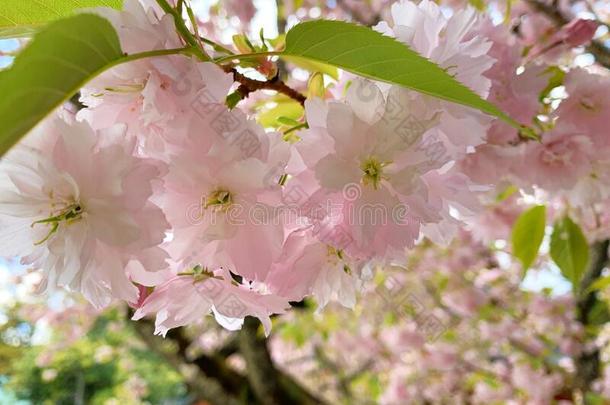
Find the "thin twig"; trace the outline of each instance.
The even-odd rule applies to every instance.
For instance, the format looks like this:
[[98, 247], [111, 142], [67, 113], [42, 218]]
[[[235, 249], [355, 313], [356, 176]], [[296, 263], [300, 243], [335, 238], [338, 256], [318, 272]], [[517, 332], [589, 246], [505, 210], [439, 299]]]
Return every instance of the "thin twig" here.
[[266, 81], [262, 81], [249, 78], [238, 72], [235, 68], [225, 65], [222, 68], [225, 72], [233, 74], [233, 77], [236, 82], [240, 83], [238, 90], [242, 97], [244, 99], [248, 97], [250, 93], [260, 90], [266, 89], [267, 90], [273, 90], [279, 93], [281, 93], [297, 101], [302, 105], [304, 105], [306, 98], [303, 94], [285, 84], [282, 80], [279, 79], [279, 75], [277, 75], [272, 79]]

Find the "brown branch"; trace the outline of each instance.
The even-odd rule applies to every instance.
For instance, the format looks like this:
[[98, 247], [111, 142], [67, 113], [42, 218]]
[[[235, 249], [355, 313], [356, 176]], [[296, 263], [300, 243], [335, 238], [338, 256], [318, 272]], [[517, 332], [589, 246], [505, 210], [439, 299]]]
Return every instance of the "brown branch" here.
[[247, 318], [240, 332], [240, 349], [246, 362], [248, 378], [256, 394], [259, 399], [266, 399], [267, 405], [279, 405], [288, 400], [283, 393], [278, 380], [277, 372], [271, 361], [269, 352], [264, 340], [260, 339], [257, 335], [259, 325], [257, 321], [251, 318]]
[[267, 345], [266, 339], [258, 336], [259, 321], [248, 316], [244, 322], [242, 329], [239, 333], [240, 351], [246, 361], [247, 371], [247, 376], [259, 400], [267, 405], [300, 404], [306, 405], [323, 404], [321, 400], [311, 394], [289, 376], [278, 370], [273, 363]]
[[[559, 28], [570, 22], [570, 18], [563, 15], [559, 9], [552, 4], [548, 4], [539, 0], [525, 0], [528, 5], [535, 11], [545, 15]], [[586, 47], [586, 51], [594, 55], [597, 62], [610, 70], [610, 50], [601, 42], [597, 40], [592, 40], [590, 44]]]
[[238, 91], [242, 97], [244, 99], [248, 97], [250, 93], [260, 90], [266, 89], [267, 90], [273, 90], [279, 93], [281, 93], [297, 101], [302, 105], [304, 105], [306, 98], [303, 94], [285, 84], [277, 75], [272, 79], [266, 81], [262, 81], [249, 78], [239, 72], [234, 68], [225, 64], [222, 68], [226, 73], [232, 73], [234, 80], [240, 84]]
[[151, 323], [146, 321], [140, 321], [136, 322], [131, 322], [134, 330], [141, 340], [152, 351], [156, 353], [160, 356], [182, 376], [189, 390], [199, 399], [204, 400], [211, 404], [226, 405], [239, 405], [242, 403], [237, 398], [227, 392], [217, 380], [201, 375], [201, 373], [194, 373], [184, 370], [188, 367], [180, 353], [181, 351], [180, 343], [177, 351], [167, 348], [167, 342], [160, 337], [153, 335], [153, 327]]
[[226, 363], [226, 357], [216, 354], [202, 354], [193, 359], [188, 358], [187, 351], [193, 341], [186, 336], [184, 328], [175, 328], [167, 332], [166, 338], [175, 342], [178, 347], [178, 353], [185, 363], [194, 365], [207, 377], [216, 380], [226, 392], [240, 397], [245, 394], [252, 396], [252, 390], [250, 389], [248, 381], [243, 375], [228, 367]]
[[226, 358], [238, 352], [239, 348], [239, 340], [237, 334], [232, 334], [225, 342], [223, 346], [216, 351], [216, 355]]
[[[590, 249], [591, 255], [588, 268], [583, 278], [579, 289], [580, 295], [577, 302], [578, 312], [578, 319], [585, 329], [595, 323], [592, 317], [593, 313], [598, 302], [598, 295], [597, 291], [589, 291], [589, 288], [595, 280], [600, 277], [608, 260], [608, 250], [610, 242], [606, 240], [592, 245]], [[600, 375], [600, 352], [598, 348], [591, 350], [585, 350], [576, 360], [576, 368], [575, 387], [585, 393], [590, 389], [591, 385]]]
[[[310, 405], [323, 403], [307, 391], [297, 382], [274, 366], [269, 353], [266, 340], [257, 335], [259, 322], [252, 318], [247, 318], [242, 331], [229, 338], [225, 345], [213, 354], [202, 354], [192, 359], [187, 353], [193, 341], [186, 334], [185, 328], [176, 328], [167, 332], [166, 339], [153, 335], [154, 327], [152, 321], [145, 319], [132, 323], [135, 331], [149, 348], [161, 356], [182, 375], [190, 391], [212, 404], [225, 404], [236, 405], [246, 403], [255, 405], [262, 404], [268, 405], [275, 404], [281, 405], [285, 403]], [[226, 358], [232, 354], [241, 354], [247, 362], [247, 377], [227, 366]], [[173, 343], [174, 349], [168, 348], [168, 343]], [[184, 372], [189, 366], [193, 368], [188, 372]]]
[[350, 384], [352, 380], [348, 380], [345, 376], [341, 367], [328, 358], [320, 346], [316, 345], [314, 348], [314, 351], [316, 358], [324, 368], [329, 370], [335, 375], [338, 385], [338, 387], [343, 396], [343, 399], [349, 400], [353, 398], [351, 390]]

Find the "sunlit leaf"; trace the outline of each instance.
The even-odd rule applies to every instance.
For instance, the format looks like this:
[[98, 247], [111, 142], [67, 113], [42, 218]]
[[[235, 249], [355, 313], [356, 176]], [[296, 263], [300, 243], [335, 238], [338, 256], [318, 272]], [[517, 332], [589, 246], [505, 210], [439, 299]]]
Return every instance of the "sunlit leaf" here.
[[604, 276], [606, 277], [601, 277], [595, 280], [588, 288], [586, 292], [586, 293], [590, 293], [590, 292], [603, 290], [609, 287], [610, 287], [610, 276]]
[[0, 155], [4, 154], [7, 150], [40, 121], [74, 94], [90, 79], [108, 67], [119, 62], [124, 56], [121, 50], [118, 37], [113, 27], [107, 20], [93, 14], [81, 14], [52, 23], [40, 31], [26, 48], [17, 55], [12, 67], [0, 73], [0, 123]]
[[79, 9], [97, 7], [103, 6], [117, 8], [121, 8], [122, 4], [122, 0], [0, 0], [0, 38], [6, 38], [26, 36], [30, 36], [34, 33], [36, 29], [51, 21], [69, 16]]
[[307, 70], [311, 72], [319, 72], [325, 74], [337, 81], [339, 77], [337, 68], [331, 65], [314, 61], [309, 60], [305, 58], [286, 56], [282, 58], [300, 68]]
[[262, 126], [276, 128], [284, 124], [277, 120], [281, 117], [287, 118], [296, 121], [301, 118], [304, 112], [303, 106], [298, 102], [283, 96], [275, 98], [276, 100], [272, 107], [263, 109], [261, 111], [257, 116], [257, 120]]
[[285, 48], [280, 56], [298, 57], [335, 66], [361, 76], [402, 86], [435, 97], [471, 107], [502, 119], [516, 127], [520, 126], [496, 107], [479, 96], [437, 65], [393, 38], [381, 34], [367, 27], [342, 21], [317, 20], [300, 23], [291, 29], [287, 34]]
[[521, 261], [524, 273], [530, 267], [536, 258], [545, 233], [546, 217], [546, 206], [535, 206], [522, 213], [515, 223], [512, 234], [512, 253]]
[[587, 241], [579, 226], [566, 216], [555, 223], [553, 232], [551, 237], [550, 252], [551, 257], [560, 269], [563, 276], [572, 282], [573, 287], [576, 289], [579, 285], [589, 260], [589, 250]]

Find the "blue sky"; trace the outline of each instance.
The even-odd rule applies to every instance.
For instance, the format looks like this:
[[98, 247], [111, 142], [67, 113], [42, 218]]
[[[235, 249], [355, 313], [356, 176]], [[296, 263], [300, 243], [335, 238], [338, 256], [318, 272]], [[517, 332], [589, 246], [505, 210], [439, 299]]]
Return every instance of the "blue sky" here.
[[[18, 41], [13, 39], [0, 39], [0, 52], [7, 52], [14, 51], [18, 46]], [[8, 56], [0, 56], [0, 68], [6, 67], [11, 63], [12, 57]]]

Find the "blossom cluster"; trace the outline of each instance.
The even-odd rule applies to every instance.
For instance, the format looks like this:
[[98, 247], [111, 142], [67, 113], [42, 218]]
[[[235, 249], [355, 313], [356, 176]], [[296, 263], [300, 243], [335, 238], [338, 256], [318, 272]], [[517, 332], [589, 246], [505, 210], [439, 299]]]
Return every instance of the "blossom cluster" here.
[[[500, 265], [494, 252], [475, 240], [471, 234], [461, 233], [446, 249], [428, 243], [411, 250], [407, 257], [408, 269], [398, 266], [388, 266], [381, 277], [365, 289], [362, 302], [357, 308], [358, 316], [333, 308], [327, 310], [334, 323], [319, 319], [312, 320], [301, 314], [292, 314], [279, 326], [282, 337], [272, 338], [273, 353], [279, 365], [302, 378], [305, 384], [316, 390], [327, 387], [329, 397], [340, 401], [343, 384], [348, 386], [354, 396], [370, 397], [366, 382], [380, 386], [378, 402], [386, 405], [427, 403], [488, 404], [492, 403], [551, 404], [571, 397], [569, 387], [576, 372], [575, 359], [586, 350], [584, 330], [577, 320], [574, 300], [568, 296], [552, 296], [520, 289], [520, 267], [512, 263]], [[343, 371], [343, 375], [353, 377], [343, 379], [325, 371], [329, 364]], [[293, 324], [309, 333], [306, 340], [297, 340]], [[610, 381], [602, 378], [597, 384], [601, 391]]]
[[[526, 190], [536, 188], [568, 200], [576, 207], [607, 201], [610, 183], [607, 179], [605, 117], [610, 106], [609, 77], [574, 68], [565, 75], [566, 99], [542, 116], [538, 99], [549, 81], [549, 66], [531, 62], [521, 70], [525, 46], [501, 26], [494, 26], [468, 7], [448, 17], [435, 2], [424, 0], [418, 4], [403, 0], [392, 5], [389, 17], [374, 29], [407, 45], [445, 69], [483, 98], [488, 98], [525, 125], [536, 122], [543, 133], [541, 142], [530, 141], [515, 129], [473, 110], [384, 83], [344, 76], [339, 90], [307, 99], [304, 105], [307, 128], [288, 135], [266, 129], [243, 109], [226, 107], [226, 97], [235, 88], [234, 75], [216, 64], [185, 55], [156, 56], [111, 68], [81, 89], [81, 110], [63, 108], [37, 127], [0, 163], [0, 252], [44, 272], [43, 288], [65, 287], [82, 293], [94, 306], [103, 307], [118, 298], [136, 308], [134, 319], [156, 314], [156, 333], [165, 334], [169, 328], [195, 323], [210, 312], [227, 329], [239, 329], [245, 316], [259, 317], [269, 334], [272, 315], [286, 312], [291, 303], [313, 295], [322, 309], [331, 299], [353, 308], [358, 291], [378, 267], [400, 262], [406, 250], [424, 238], [446, 246], [466, 223], [474, 224], [496, 186], [510, 182]], [[123, 11], [104, 9], [92, 10], [112, 22], [126, 54], [182, 47], [173, 19], [151, 1], [126, 0]], [[571, 28], [559, 34], [561, 44], [579, 45], [572, 32], [582, 35], [582, 29]]]

